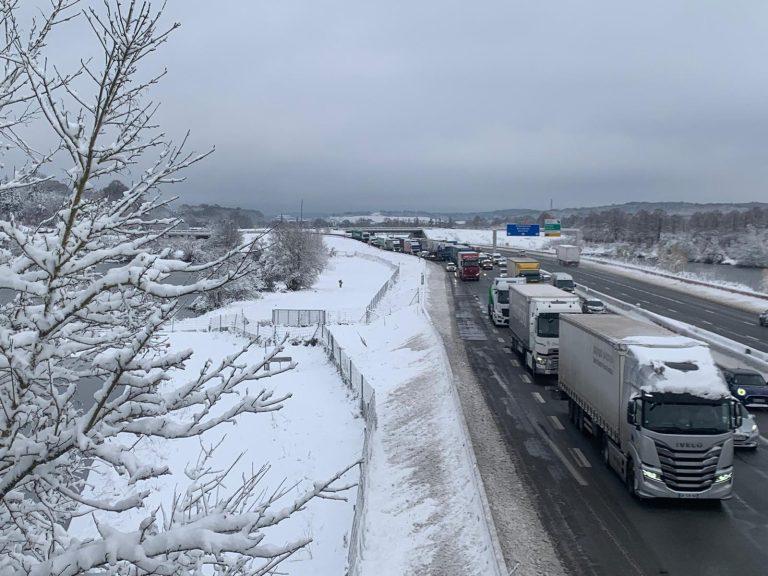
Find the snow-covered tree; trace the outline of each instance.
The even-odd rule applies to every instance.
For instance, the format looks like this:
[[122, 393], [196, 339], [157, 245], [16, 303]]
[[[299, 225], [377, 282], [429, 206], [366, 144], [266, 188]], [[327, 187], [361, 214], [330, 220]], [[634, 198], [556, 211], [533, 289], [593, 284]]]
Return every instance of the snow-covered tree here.
[[283, 281], [288, 290], [298, 290], [310, 287], [315, 281], [324, 268], [327, 262], [327, 252], [323, 243], [316, 233], [304, 229], [299, 223], [289, 222], [283, 222], [276, 226], [270, 234], [272, 258], [270, 265], [276, 277]]
[[[131, 448], [141, 438], [177, 439], [193, 437], [239, 418], [278, 410], [286, 399], [258, 386], [256, 381], [294, 367], [268, 371], [243, 361], [250, 344], [182, 381], [170, 377], [182, 370], [193, 351], [170, 352], [161, 330], [176, 310], [179, 297], [216, 289], [250, 272], [253, 245], [233, 246], [211, 262], [187, 263], [174, 259], [169, 249], [156, 249], [158, 239], [179, 223], [175, 219], [151, 218], [152, 210], [164, 204], [158, 187], [180, 181], [182, 170], [204, 158], [168, 141], [154, 126], [154, 107], [147, 92], [164, 74], [142, 77], [138, 73], [147, 56], [160, 49], [176, 26], [161, 27], [161, 14], [146, 2], [110, 0], [97, 9], [74, 12], [75, 1], [53, 0], [48, 17], [23, 32], [15, 0], [0, 0], [0, 17], [7, 37], [0, 48], [5, 68], [0, 84], [0, 116], [6, 140], [30, 157], [28, 170], [8, 175], [0, 188], [11, 191], [35, 180], [35, 168], [53, 158], [68, 163], [69, 200], [42, 226], [26, 227], [11, 219], [0, 220], [0, 289], [15, 291], [14, 299], [0, 308], [0, 575], [155, 574], [266, 574], [308, 543], [308, 538], [270, 542], [270, 529], [302, 509], [313, 498], [341, 499], [343, 471], [287, 501], [285, 492], [269, 493], [259, 486], [264, 470], [224, 483], [226, 473], [193, 466], [191, 487], [161, 510], [147, 510], [132, 528], [119, 530], [95, 519], [99, 510], [120, 514], [144, 508], [149, 481], [170, 471], [137, 458]], [[62, 74], [45, 59], [46, 36], [58, 26], [79, 24], [94, 32], [102, 52], [69, 77]], [[91, 487], [88, 472], [94, 465], [109, 468], [125, 480], [126, 492], [117, 499], [103, 499]], [[37, 121], [52, 134], [52, 153], [40, 154], [24, 145], [18, 134], [27, 122]], [[67, 534], [68, 521], [75, 516], [93, 516], [99, 537], [80, 541]], [[88, 193], [121, 174], [133, 180], [118, 199]], [[167, 277], [176, 272], [202, 275], [191, 285], [171, 285]], [[84, 384], [96, 385], [96, 393], [84, 393]], [[265, 362], [281, 349], [268, 352]]]

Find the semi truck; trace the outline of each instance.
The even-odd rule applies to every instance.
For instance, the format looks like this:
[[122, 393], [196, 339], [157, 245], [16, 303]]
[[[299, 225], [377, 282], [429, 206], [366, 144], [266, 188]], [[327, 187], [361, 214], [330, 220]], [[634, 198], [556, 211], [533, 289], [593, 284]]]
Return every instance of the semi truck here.
[[564, 266], [578, 266], [580, 259], [580, 247], [575, 245], [562, 244], [557, 246], [556, 247], [556, 254], [558, 263]]
[[456, 274], [459, 279], [464, 280], [479, 280], [480, 276], [480, 269], [478, 253], [474, 251], [460, 251], [457, 255], [456, 265], [457, 267]]
[[593, 435], [600, 444], [602, 460], [624, 480], [630, 493], [640, 498], [669, 498], [726, 499], [731, 496], [733, 479], [733, 430], [741, 425], [741, 414], [712, 358], [709, 348], [704, 343], [677, 335], [661, 327], [618, 315], [563, 315], [560, 325], [560, 353], [559, 388], [568, 397], [570, 420], [581, 430]]
[[509, 325], [512, 335], [513, 346], [523, 358], [528, 369], [534, 374], [558, 374], [559, 337], [559, 321], [562, 314], [581, 314], [579, 298], [548, 284], [514, 284], [509, 286]]
[[512, 277], [521, 277], [525, 278], [528, 284], [541, 282], [541, 274], [540, 263], [535, 259], [524, 257], [512, 257], [507, 259], [507, 276]]
[[488, 305], [488, 315], [494, 325], [499, 326], [504, 326], [508, 325], [509, 315], [509, 286], [515, 284], [525, 284], [525, 278], [496, 277], [489, 286]]

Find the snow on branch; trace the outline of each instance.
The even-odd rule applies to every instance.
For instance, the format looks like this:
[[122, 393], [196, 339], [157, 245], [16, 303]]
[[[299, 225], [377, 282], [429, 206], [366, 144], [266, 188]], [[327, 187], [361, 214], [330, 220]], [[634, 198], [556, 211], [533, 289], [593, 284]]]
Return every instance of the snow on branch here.
[[[150, 2], [107, 0], [101, 7], [76, 12], [77, 0], [52, 0], [47, 13], [23, 32], [16, 0], [0, 0], [0, 21], [6, 37], [0, 45], [0, 140], [29, 156], [29, 165], [0, 181], [0, 191], [17, 189], [45, 178], [37, 172], [53, 153], [34, 153], [18, 135], [19, 128], [33, 121], [47, 129], [70, 164], [67, 201], [52, 216], [34, 227], [0, 218], [0, 289], [14, 290], [14, 300], [0, 306], [0, 576], [41, 574], [197, 574], [204, 570], [225, 574], [268, 574], [310, 540], [266, 544], [271, 528], [302, 510], [313, 499], [341, 499], [351, 485], [342, 481], [347, 468], [287, 503], [287, 489], [270, 494], [259, 485], [267, 469], [260, 467], [231, 491], [224, 483], [230, 471], [210, 468], [211, 447], [186, 474], [191, 483], [186, 491], [146, 516], [132, 531], [122, 532], [97, 519], [96, 512], [123, 514], [146, 508], [149, 482], [172, 472], [168, 467], [143, 461], [134, 454], [135, 444], [148, 438], [163, 441], [196, 436], [241, 418], [280, 410], [291, 394], [274, 395], [267, 387], [247, 388], [295, 367], [268, 370], [268, 363], [284, 349], [281, 343], [266, 352], [262, 362], [249, 363], [256, 342], [249, 341], [228, 357], [205, 364], [197, 375], [180, 377], [194, 351], [171, 351], [163, 330], [180, 307], [179, 297], [210, 293], [255, 272], [255, 242], [233, 245], [209, 262], [190, 264], [176, 260], [170, 250], [157, 245], [180, 221], [155, 215], [168, 202], [160, 198], [158, 187], [182, 181], [182, 172], [211, 153], [197, 154], [167, 140], [154, 124], [156, 107], [147, 95], [166, 71], [142, 79], [137, 75], [146, 57], [161, 48], [177, 25], [163, 26], [162, 9], [154, 10]], [[46, 38], [56, 27], [79, 23], [95, 34], [102, 53], [70, 74], [62, 73], [46, 60]], [[134, 180], [118, 199], [89, 195], [96, 180], [135, 168], [139, 162], [150, 168], [134, 174]], [[71, 518], [93, 516], [100, 537], [81, 542], [66, 533]], [[96, 469], [114, 473], [123, 483], [125, 491], [116, 497], [99, 496]], [[91, 84], [92, 91], [74, 90], [72, 80]], [[188, 284], [170, 281], [180, 275], [188, 277]]]

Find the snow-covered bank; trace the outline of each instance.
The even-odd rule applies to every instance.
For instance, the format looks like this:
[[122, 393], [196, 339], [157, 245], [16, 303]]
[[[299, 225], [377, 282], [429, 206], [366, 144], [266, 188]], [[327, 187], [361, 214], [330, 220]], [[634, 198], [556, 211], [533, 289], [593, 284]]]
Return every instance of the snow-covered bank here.
[[[455, 241], [472, 245], [485, 246], [492, 246], [493, 238], [493, 230], [471, 229], [425, 228], [424, 233], [430, 239]], [[507, 237], [505, 231], [499, 230], [497, 233], [497, 246], [507, 248], [518, 248], [530, 250], [543, 250], [548, 248], [554, 239], [542, 236], [534, 237]]]
[[650, 270], [645, 270], [616, 263], [611, 263], [603, 261], [595, 261], [591, 259], [582, 259], [581, 266], [604, 271], [664, 287], [703, 298], [709, 300], [722, 303], [751, 312], [758, 313], [768, 308], [768, 299], [741, 293], [734, 292], [732, 287], [726, 284], [722, 286], [695, 284], [656, 273]]
[[[271, 466], [260, 485], [268, 493], [281, 487], [291, 487], [284, 500], [285, 505], [315, 482], [331, 476], [360, 458], [363, 428], [356, 404], [320, 347], [289, 346], [283, 353], [299, 363], [298, 368], [262, 381], [277, 395], [293, 394], [280, 411], [267, 414], [245, 414], [237, 418], [236, 425], [220, 427], [192, 438], [164, 442], [140, 440], [132, 452], [144, 464], [168, 465], [172, 473], [142, 484], [138, 488], [151, 491], [149, 510], [126, 514], [99, 513], [96, 518], [118, 530], [136, 525], [158, 505], [169, 512], [175, 494], [182, 494], [193, 481], [187, 476], [201, 451], [201, 447], [218, 446], [209, 464], [211, 469], [222, 470], [234, 464], [227, 487], [233, 490], [240, 478], [267, 464]], [[306, 510], [270, 531], [264, 544], [288, 542], [308, 535], [314, 540], [305, 550], [280, 566], [281, 571], [292, 576], [336, 575], [344, 573], [347, 546], [353, 513], [354, 491], [347, 494], [349, 502], [318, 500], [310, 502]], [[174, 351], [189, 348], [197, 350], [184, 371], [173, 375], [174, 381], [179, 382], [199, 373], [205, 361], [209, 358], [215, 362], [239, 348], [243, 339], [227, 333], [169, 333], [169, 344]], [[123, 497], [127, 490], [124, 480], [97, 467], [99, 490], [115, 498]], [[73, 521], [70, 530], [81, 538], [97, 535], [90, 516]], [[264, 350], [255, 349], [249, 352], [244, 361], [256, 364], [261, 358]], [[217, 411], [226, 410], [235, 399], [217, 406]], [[345, 480], [356, 482], [357, 468]]]

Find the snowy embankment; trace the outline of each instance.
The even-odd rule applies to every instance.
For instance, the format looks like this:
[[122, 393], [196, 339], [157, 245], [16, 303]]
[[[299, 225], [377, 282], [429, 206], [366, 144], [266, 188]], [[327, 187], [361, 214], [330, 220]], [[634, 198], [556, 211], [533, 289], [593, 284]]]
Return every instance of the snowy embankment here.
[[[491, 246], [493, 242], [493, 231], [485, 229], [460, 229], [438, 228], [424, 228], [424, 232], [428, 239], [455, 241], [459, 243], [481, 246]], [[534, 237], [507, 237], [504, 230], [497, 230], [497, 246], [508, 248], [517, 248], [531, 250], [543, 250], [548, 249], [554, 239], [542, 236]]]
[[[334, 338], [375, 390], [377, 427], [372, 435], [364, 511], [361, 524], [363, 549], [354, 573], [366, 576], [400, 576], [404, 574], [430, 574], [493, 575], [498, 573], [498, 561], [483, 503], [484, 494], [474, 475], [471, 445], [462, 424], [463, 418], [453, 390], [453, 375], [441, 340], [421, 304], [424, 297], [424, 262], [413, 257], [379, 251], [356, 242], [356, 249], [384, 257], [400, 266], [400, 280], [377, 307], [375, 318], [369, 325], [331, 326]], [[354, 241], [334, 237], [328, 242], [341, 248]]]

